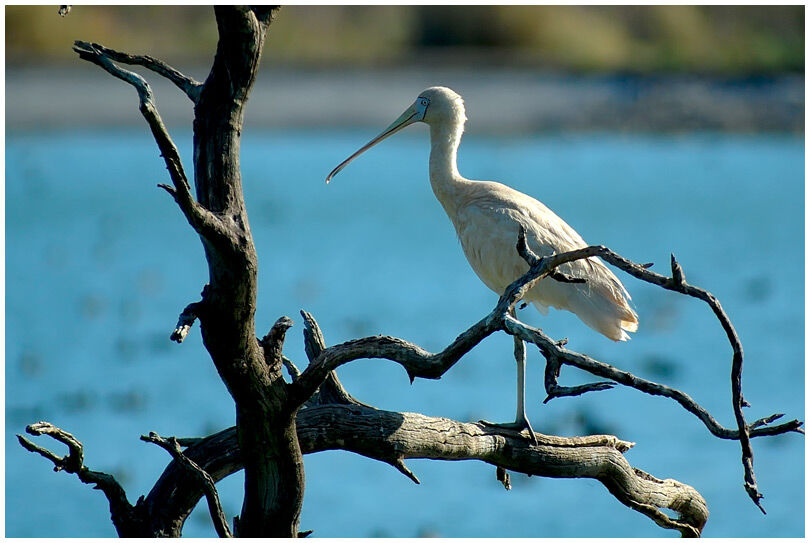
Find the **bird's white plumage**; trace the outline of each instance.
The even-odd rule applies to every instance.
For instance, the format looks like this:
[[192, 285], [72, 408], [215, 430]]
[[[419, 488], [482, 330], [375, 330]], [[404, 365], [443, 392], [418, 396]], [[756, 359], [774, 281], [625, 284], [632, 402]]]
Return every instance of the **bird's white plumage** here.
[[[587, 246], [581, 236], [563, 220], [538, 200], [500, 183], [467, 180], [457, 172], [456, 155], [466, 118], [462, 98], [452, 90], [442, 87], [432, 87], [419, 95], [430, 100], [423, 122], [431, 126], [430, 179], [434, 192], [452, 221], [466, 257], [479, 278], [495, 292], [501, 295], [508, 285], [529, 269], [515, 248], [520, 225], [526, 230], [528, 246], [540, 256], [569, 251]], [[562, 283], [549, 278], [542, 280], [526, 294], [525, 301], [531, 302], [545, 314], [549, 306], [573, 312], [587, 325], [613, 340], [620, 341], [630, 338], [627, 333], [637, 330], [638, 319], [629, 304], [630, 296], [618, 278], [597, 258], [581, 259], [561, 266], [560, 272], [585, 279], [585, 283]]]
[[[469, 186], [451, 218], [465, 254], [472, 268], [483, 282], [496, 293], [502, 293], [509, 284], [528, 270], [528, 266], [515, 249], [520, 224], [525, 229], [529, 246], [538, 255], [543, 256], [581, 248], [587, 245], [578, 233], [540, 202], [502, 184], [490, 182], [469, 182]], [[622, 284], [601, 261], [592, 258], [580, 260], [560, 266], [560, 271], [569, 275], [586, 279], [584, 284], [563, 283], [549, 279], [540, 281], [525, 297], [525, 301], [531, 302], [545, 315], [549, 306], [574, 312], [588, 325], [611, 339], [624, 340], [628, 338], [626, 331], [635, 331], [638, 319], [628, 304], [629, 296]]]
[[[429, 165], [431, 187], [453, 224], [467, 259], [478, 277], [500, 296], [508, 285], [528, 270], [528, 266], [515, 249], [520, 225], [525, 229], [529, 246], [541, 256], [568, 251], [588, 246], [578, 233], [542, 203], [531, 197], [502, 184], [489, 181], [471, 181], [461, 176], [457, 171], [456, 156], [466, 118], [463, 101], [457, 93], [445, 87], [432, 87], [421, 92], [416, 102], [380, 135], [342, 163], [327, 178], [327, 182], [355, 157], [378, 142], [414, 122], [424, 122], [430, 126], [431, 146]], [[621, 341], [629, 338], [627, 332], [637, 331], [638, 318], [629, 304], [630, 296], [618, 278], [597, 258], [588, 258], [565, 264], [559, 268], [564, 274], [585, 279], [585, 283], [564, 283], [548, 278], [542, 280], [526, 294], [525, 301], [531, 302], [544, 314], [549, 306], [573, 312], [586, 324], [611, 339]]]

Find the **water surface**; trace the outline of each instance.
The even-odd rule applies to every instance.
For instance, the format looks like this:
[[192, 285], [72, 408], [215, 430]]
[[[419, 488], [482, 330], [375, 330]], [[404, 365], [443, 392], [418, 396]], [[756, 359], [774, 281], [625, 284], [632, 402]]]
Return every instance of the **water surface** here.
[[[44, 134], [8, 137], [6, 151], [6, 531], [7, 536], [114, 536], [104, 496], [18, 447], [14, 434], [41, 418], [72, 432], [85, 443], [87, 466], [117, 475], [132, 502], [149, 489], [169, 460], [164, 450], [137, 440], [145, 432], [184, 436], [208, 434], [234, 424], [234, 406], [202, 346], [196, 326], [183, 346], [167, 340], [182, 307], [197, 299], [207, 276], [200, 243], [168, 195], [154, 186], [168, 178], [146, 130]], [[804, 144], [798, 137], [725, 135], [641, 136], [603, 135], [505, 138], [464, 137], [459, 170], [470, 178], [498, 180], [541, 199], [593, 243], [602, 243], [634, 261], [655, 263], [654, 270], [667, 274], [670, 252], [675, 253], [692, 283], [713, 291], [733, 320], [746, 349], [744, 388], [750, 420], [780, 411], [801, 419], [804, 412], [804, 309], [803, 290]], [[492, 309], [497, 299], [469, 269], [452, 228], [427, 183], [427, 136], [423, 127], [410, 129], [356, 161], [326, 187], [324, 175], [373, 134], [367, 131], [246, 133], [243, 143], [244, 191], [260, 259], [258, 333], [263, 333], [283, 313], [296, 320], [284, 352], [303, 365], [299, 308], [316, 315], [330, 344], [369, 334], [392, 334], [437, 351]], [[475, 462], [409, 461], [422, 484], [417, 486], [389, 466], [341, 451], [306, 456], [307, 484], [302, 526], [323, 537], [443, 535], [458, 537], [670, 536], [643, 516], [622, 506], [597, 481], [513, 477], [514, 490], [505, 492], [491, 466]], [[761, 515], [743, 491], [739, 444], [714, 438], [699, 421], [670, 401], [621, 388], [542, 404], [542, 360], [534, 350], [529, 357], [527, 411], [537, 431], [567, 435], [608, 432], [638, 444], [626, 455], [631, 464], [661, 478], [674, 478], [698, 488], [712, 511], [704, 535], [730, 537], [804, 535], [804, 440], [798, 435], [754, 439], [756, 471], [768, 516]], [[565, 312], [553, 311], [547, 318], [527, 309], [520, 316], [555, 337], [570, 337], [570, 346], [637, 374], [684, 390], [728, 426], [733, 426], [729, 380], [731, 352], [708, 306], [623, 276], [641, 319], [639, 331], [628, 344], [612, 344]], [[338, 372], [346, 387], [361, 400], [382, 408], [465, 420], [510, 420], [514, 413], [514, 364], [509, 337], [495, 336], [485, 341], [439, 381], [418, 380], [411, 386], [400, 366], [382, 361], [359, 361]], [[235, 516], [241, 507], [241, 478], [237, 474], [219, 485], [227, 516]], [[214, 536], [204, 505], [188, 521], [184, 535]], [[570, 368], [563, 371], [562, 384], [582, 383], [589, 377]], [[186, 165], [190, 162], [189, 134], [177, 134]]]

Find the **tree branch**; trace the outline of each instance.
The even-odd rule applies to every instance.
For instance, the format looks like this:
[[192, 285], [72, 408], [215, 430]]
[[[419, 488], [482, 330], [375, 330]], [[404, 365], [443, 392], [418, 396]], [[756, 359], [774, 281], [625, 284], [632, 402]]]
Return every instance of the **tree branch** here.
[[[650, 264], [640, 265], [624, 258], [603, 246], [591, 246], [582, 249], [547, 257], [552, 268], [577, 259], [599, 256], [608, 262], [639, 279], [704, 301], [709, 305], [725, 331], [733, 352], [731, 374], [732, 396], [732, 406], [738, 428], [734, 438], [740, 441], [744, 471], [745, 489], [751, 499], [764, 514], [766, 512], [759, 502], [763, 495], [758, 490], [753, 469], [753, 451], [750, 441], [754, 431], [765, 430], [771, 435], [792, 431], [803, 433], [801, 427], [803, 423], [797, 420], [773, 427], [758, 428], [765, 425], [764, 420], [776, 420], [773, 415], [757, 421], [758, 425], [756, 430], [746, 423], [742, 408], [750, 405], [743, 399], [742, 388], [743, 349], [737, 333], [719, 302], [710, 292], [686, 283], [684, 271], [673, 255], [671, 255], [671, 278], [649, 271]], [[686, 395], [656, 384], [642, 381], [631, 374], [621, 376], [628, 382], [633, 378], [637, 384], [647, 388], [646, 392], [665, 395], [672, 397], [677, 393], [679, 403], [701, 418], [713, 432], [722, 430], [723, 435], [730, 432], [722, 427], [712, 430], [708, 414]], [[541, 268], [546, 258], [538, 259], [531, 251], [526, 241], [525, 231], [521, 228], [518, 238], [518, 252], [531, 266]], [[698, 413], [702, 410], [706, 415]]]
[[175, 69], [163, 61], [147, 55], [133, 55], [113, 50], [96, 43], [88, 44], [113, 61], [131, 65], [140, 65], [164, 77], [173, 83], [189, 97], [196, 105], [203, 85], [199, 82]]
[[[345, 390], [335, 371], [330, 371], [315, 393], [308, 399], [306, 405], [329, 404], [351, 404], [365, 406], [369, 406], [355, 398]], [[310, 363], [318, 357], [326, 347], [324, 336], [317, 322], [311, 314], [301, 309], [300, 313], [304, 321], [304, 336], [305, 352]]]
[[106, 473], [90, 470], [84, 464], [84, 453], [82, 443], [69, 433], [47, 422], [42, 421], [26, 426], [26, 432], [35, 436], [46, 435], [66, 445], [69, 451], [66, 456], [59, 456], [47, 449], [39, 446], [18, 433], [17, 436], [20, 445], [30, 452], [39, 454], [54, 464], [54, 471], [63, 471], [76, 474], [81, 482], [92, 485], [103, 492], [109, 503], [111, 519], [120, 537], [147, 537], [151, 535], [144, 520], [142, 505], [140, 501], [133, 507], [128, 500], [125, 491], [114, 477]]
[[156, 444], [168, 452], [172, 458], [196, 477], [204, 491], [213, 523], [218, 536], [224, 538], [231, 538], [232, 534], [220, 502], [214, 479], [202, 468], [183, 453], [177, 439], [171, 436], [168, 440], [151, 431], [148, 436], [141, 436], [141, 440]]
[[[384, 411], [362, 406], [333, 404], [303, 408], [297, 415], [298, 438], [304, 454], [329, 450], [346, 450], [396, 466], [406, 459], [477, 460], [518, 473], [559, 478], [592, 478], [601, 482], [621, 503], [642, 513], [664, 528], [674, 529], [689, 537], [699, 535], [708, 517], [705, 501], [693, 487], [671, 479], [661, 480], [630, 466], [622, 454], [635, 444], [607, 435], [567, 438], [537, 434], [538, 446], [517, 435], [502, 435], [483, 425], [415, 414]], [[184, 520], [201, 496], [198, 487], [190, 485], [184, 470], [172, 462], [146, 500], [153, 509]], [[235, 428], [230, 428], [202, 440], [186, 450], [184, 454], [196, 460], [216, 481], [241, 469]], [[672, 509], [679, 518], [669, 518], [662, 509]]]
[[[508, 332], [538, 346], [544, 357], [557, 361], [557, 364], [565, 364], [573, 366], [598, 376], [603, 377], [648, 394], [662, 396], [675, 400], [688, 411], [698, 417], [712, 434], [723, 439], [739, 440], [739, 430], [725, 428], [706, 410], [694, 401], [691, 397], [679, 390], [657, 383], [640, 378], [629, 372], [624, 371], [579, 353], [566, 349], [537, 329], [511, 318], [506, 318], [505, 323]], [[747, 425], [749, 434], [754, 437], [772, 435], [799, 431], [803, 422], [795, 420], [775, 426], [765, 426], [777, 418], [773, 415], [759, 420], [757, 425]], [[552, 384], [549, 388], [547, 375], [547, 392], [549, 396], [546, 401], [554, 397], [572, 394], [560, 394], [555, 391], [556, 379], [552, 380]]]
[[329, 372], [344, 364], [355, 360], [369, 358], [381, 358], [398, 362], [406, 371], [412, 382], [416, 377], [438, 379], [462, 357], [486, 337], [499, 329], [497, 315], [493, 312], [457, 337], [449, 346], [439, 353], [431, 353], [416, 344], [392, 336], [372, 336], [353, 340], [324, 349], [309, 365], [302, 373], [298, 380], [290, 385], [291, 395], [301, 399], [310, 397], [324, 380]]
[[293, 321], [285, 316], [281, 316], [274, 324], [269, 331], [259, 342], [263, 350], [265, 362], [270, 367], [271, 371], [275, 371], [280, 373], [284, 357], [282, 353], [283, 345], [287, 330], [293, 326]]
[[163, 157], [173, 183], [173, 187], [163, 184], [157, 185], [171, 194], [194, 229], [213, 243], [221, 242], [224, 238], [232, 245], [231, 235], [217, 217], [194, 200], [176, 147], [154, 105], [153, 94], [149, 85], [141, 76], [133, 72], [125, 70], [114, 64], [98, 45], [75, 40], [73, 49], [83, 59], [98, 65], [115, 77], [133, 86], [138, 93], [140, 102], [139, 108], [149, 126]]
[[[742, 347], [730, 321], [715, 297], [706, 291], [688, 284], [682, 269], [673, 256], [672, 263], [673, 276], [669, 278], [648, 270], [649, 264], [641, 265], [628, 260], [602, 246], [592, 246], [564, 253], [538, 258], [527, 245], [525, 230], [520, 230], [516, 250], [530, 266], [529, 271], [509, 285], [490, 314], [463, 333], [443, 351], [434, 354], [402, 339], [384, 336], [362, 338], [324, 349], [291, 386], [297, 398], [309, 397], [329, 372], [350, 361], [367, 358], [385, 358], [404, 366], [412, 382], [415, 377], [438, 378], [479, 342], [496, 331], [501, 330], [537, 345], [552, 367], [546, 371], [547, 400], [557, 396], [569, 396], [612, 387], [609, 383], [593, 383], [570, 388], [557, 385], [556, 378], [559, 373], [559, 364], [568, 364], [652, 395], [660, 395], [673, 399], [700, 419], [714, 435], [722, 438], [740, 440], [746, 490], [758, 508], [761, 495], [757, 489], [753, 469], [753, 454], [749, 437], [796, 432], [802, 433], [802, 421], [795, 420], [772, 427], [766, 422], [776, 420], [773, 416], [758, 420], [756, 426], [746, 424], [742, 411], [741, 373], [742, 369]], [[632, 374], [586, 356], [563, 348], [563, 342], [556, 342], [541, 332], [512, 318], [509, 313], [537, 282], [551, 275], [558, 266], [571, 261], [598, 256], [639, 279], [707, 301], [720, 321], [733, 347], [732, 380], [733, 407], [738, 426], [737, 430], [725, 429], [703, 408], [682, 391], [639, 378]]]
[[[751, 426], [746, 423], [742, 408], [750, 405], [743, 399], [742, 388], [743, 348], [735, 329], [716, 297], [707, 291], [686, 283], [684, 270], [671, 254], [671, 277], [667, 277], [648, 270], [649, 265], [640, 265], [624, 258], [604, 246], [590, 246], [581, 249], [549, 257], [549, 266], [555, 267], [570, 261], [596, 256], [643, 281], [702, 300], [708, 304], [723, 328], [733, 351], [731, 373], [732, 405], [737, 425], [737, 432], [731, 435], [740, 441], [744, 471], [745, 489], [752, 501], [765, 513], [760, 501], [763, 496], [758, 489], [753, 468], [753, 450], [749, 439], [753, 435]], [[715, 435], [726, 437], [731, 432], [716, 424], [711, 417], [685, 394], [636, 378], [630, 374], [622, 375], [623, 383], [652, 394], [661, 394], [675, 399], [691, 412], [699, 416]], [[538, 260], [526, 243], [525, 232], [521, 230], [518, 243], [518, 251], [529, 263], [536, 262], [539, 268], [545, 259]], [[766, 435], [794, 431], [801, 432], [802, 421], [794, 420], [776, 427], [758, 428], [772, 433]], [[626, 373], [610, 368], [617, 375]], [[593, 364], [591, 359], [587, 365], [596, 368]], [[600, 367], [600, 371], [608, 368]], [[512, 329], [517, 330], [516, 324]]]
[[287, 371], [292, 381], [296, 380], [300, 375], [300, 371], [293, 361], [286, 356], [282, 355], [282, 362], [284, 367]]
[[496, 478], [504, 487], [507, 491], [512, 489], [511, 482], [511, 478], [508, 472], [502, 467], [498, 466], [496, 469]]
[[193, 324], [198, 319], [198, 313], [202, 306], [202, 302], [195, 302], [188, 304], [179, 317], [177, 324], [170, 337], [170, 340], [181, 344], [187, 336]]

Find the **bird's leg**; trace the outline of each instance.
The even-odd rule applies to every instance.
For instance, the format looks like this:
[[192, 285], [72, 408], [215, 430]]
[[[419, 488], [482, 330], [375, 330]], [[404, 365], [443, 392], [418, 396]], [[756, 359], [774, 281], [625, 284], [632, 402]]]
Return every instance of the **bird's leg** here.
[[[517, 366], [517, 396], [516, 415], [514, 425], [515, 429], [521, 430], [525, 429], [529, 431], [531, 441], [536, 444], [537, 442], [535, 435], [525, 411], [525, 390], [526, 358], [526, 349], [524, 341], [516, 336], [514, 336], [514, 353]], [[512, 312], [514, 317], [514, 309]]]
[[[511, 423], [493, 423], [486, 421], [480, 421], [481, 423], [491, 427], [515, 430], [519, 432], [523, 430], [528, 430], [530, 438], [533, 444], [537, 444], [537, 440], [533, 429], [526, 415], [525, 408], [525, 379], [526, 357], [526, 350], [524, 341], [516, 336], [513, 336], [514, 344], [514, 354], [517, 366], [517, 404], [515, 421]], [[510, 311], [511, 317], [516, 317], [514, 308]]]

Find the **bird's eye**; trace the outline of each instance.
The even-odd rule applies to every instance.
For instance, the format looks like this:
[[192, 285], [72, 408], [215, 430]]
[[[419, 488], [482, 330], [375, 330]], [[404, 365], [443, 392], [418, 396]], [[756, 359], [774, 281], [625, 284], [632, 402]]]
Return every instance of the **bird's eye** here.
[[426, 106], [428, 105], [428, 101], [424, 99], [420, 101], [421, 105]]

